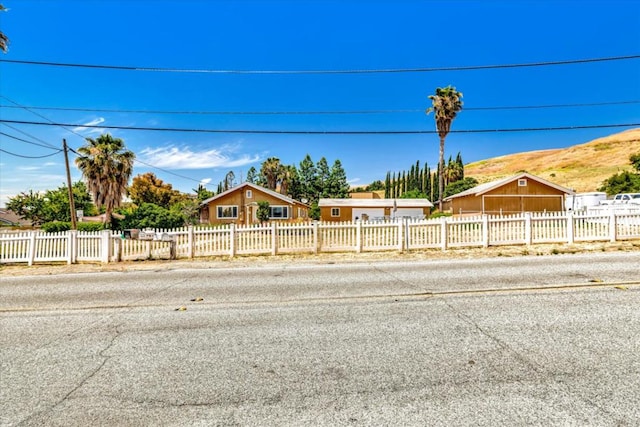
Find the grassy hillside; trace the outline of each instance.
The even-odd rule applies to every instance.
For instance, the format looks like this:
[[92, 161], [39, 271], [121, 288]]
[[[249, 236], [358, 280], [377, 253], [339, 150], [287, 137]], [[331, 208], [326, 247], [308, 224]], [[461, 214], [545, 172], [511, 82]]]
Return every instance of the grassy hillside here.
[[520, 153], [479, 161], [465, 165], [465, 176], [475, 177], [481, 183], [509, 176], [521, 171], [526, 171], [560, 185], [582, 192], [596, 191], [605, 179], [621, 170], [630, 170], [629, 158], [631, 154], [640, 153], [640, 127], [618, 133], [582, 144], [562, 149], [554, 149]]

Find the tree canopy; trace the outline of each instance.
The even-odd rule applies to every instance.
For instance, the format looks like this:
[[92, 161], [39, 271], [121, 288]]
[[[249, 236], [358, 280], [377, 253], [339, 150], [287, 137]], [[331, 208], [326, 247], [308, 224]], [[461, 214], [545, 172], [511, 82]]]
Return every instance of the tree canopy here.
[[620, 193], [640, 192], [640, 153], [630, 155], [629, 160], [635, 172], [629, 171], [624, 171], [613, 175], [603, 182], [603, 185], [597, 190], [606, 192], [608, 195], [612, 195]]
[[96, 139], [86, 138], [87, 144], [78, 149], [79, 156], [75, 162], [85, 178], [89, 190], [98, 208], [105, 208], [105, 223], [110, 224], [113, 210], [120, 205], [125, 194], [128, 182], [133, 170], [133, 164], [135, 157], [134, 153], [126, 149], [123, 141], [108, 134], [103, 134]]
[[[451, 124], [458, 114], [462, 109], [463, 104], [462, 100], [463, 94], [451, 86], [441, 88], [437, 88], [435, 94], [428, 96], [433, 105], [426, 110], [427, 115], [433, 112], [440, 141], [439, 152], [439, 161], [438, 166], [440, 171], [445, 171], [444, 158], [444, 152], [445, 140], [450, 130]], [[439, 209], [442, 210], [442, 202], [444, 190], [444, 173], [439, 173], [438, 178], [439, 200], [438, 198]]]
[[[43, 193], [38, 193], [31, 190], [19, 194], [10, 198], [6, 204], [7, 208], [23, 218], [30, 221], [34, 226], [38, 226], [48, 222], [67, 222], [71, 220], [69, 205], [69, 197], [66, 185], [63, 185], [54, 190], [48, 190]], [[76, 210], [83, 210], [84, 215], [91, 216], [97, 213], [84, 182], [79, 181], [71, 185], [72, 187]]]

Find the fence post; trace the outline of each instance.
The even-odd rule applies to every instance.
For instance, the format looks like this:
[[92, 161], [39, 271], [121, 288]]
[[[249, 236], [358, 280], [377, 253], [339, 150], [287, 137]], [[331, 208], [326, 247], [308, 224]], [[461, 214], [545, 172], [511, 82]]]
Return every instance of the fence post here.
[[32, 231], [30, 236], [29, 243], [29, 249], [28, 266], [32, 266], [35, 260], [36, 250], [36, 231]]
[[122, 256], [124, 243], [124, 239], [123, 238], [119, 238], [114, 240], [114, 241], [115, 262], [121, 262], [122, 260]]
[[314, 250], [313, 250], [316, 255], [319, 253], [319, 245], [320, 241], [319, 236], [319, 223], [317, 220], [313, 222], [313, 244]]
[[68, 238], [67, 249], [68, 251], [67, 264], [72, 264], [76, 262], [77, 258], [77, 251], [78, 239], [77, 235], [78, 231], [76, 230], [70, 230], [66, 233], [68, 233]]
[[567, 238], [568, 244], [573, 244], [575, 240], [575, 236], [574, 221], [573, 212], [569, 210], [566, 214], [566, 218], [567, 222], [566, 226], [567, 228]]
[[409, 221], [407, 218], [403, 218], [403, 220], [398, 223], [398, 249], [401, 253], [405, 250], [409, 250]]
[[188, 246], [187, 257], [191, 259], [193, 259], [195, 255], [195, 244], [194, 229], [193, 225], [189, 225], [187, 228], [188, 234]]
[[111, 230], [103, 230], [101, 233], [101, 263], [109, 263], [111, 244], [110, 246], [111, 238]]
[[448, 240], [448, 230], [447, 217], [441, 217], [441, 248], [444, 252], [445, 251], [447, 250]]
[[273, 222], [271, 223], [272, 243], [272, 249], [271, 253], [273, 256], [277, 255], [278, 251], [277, 252], [278, 240], [278, 231], [277, 222]]
[[483, 247], [486, 248], [489, 246], [489, 222], [488, 215], [483, 213], [482, 218], [482, 231]]
[[609, 220], [610, 242], [616, 242], [617, 238], [617, 218], [614, 210], [611, 210]]
[[524, 213], [525, 223], [525, 244], [529, 246], [532, 245], [533, 241], [532, 224], [532, 219], [531, 212], [526, 212]]
[[362, 226], [362, 222], [363, 221], [359, 220], [356, 223], [356, 252], [361, 254], [363, 245]]
[[230, 251], [229, 255], [230, 257], [234, 257], [236, 253], [236, 234], [235, 225], [236, 224], [233, 223], [229, 224], [229, 243]]

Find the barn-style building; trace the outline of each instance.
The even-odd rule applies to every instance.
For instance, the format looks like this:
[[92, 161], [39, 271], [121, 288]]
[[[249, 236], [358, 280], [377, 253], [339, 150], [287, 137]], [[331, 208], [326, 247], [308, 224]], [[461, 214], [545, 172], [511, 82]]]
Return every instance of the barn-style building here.
[[454, 215], [475, 214], [502, 214], [506, 215], [524, 212], [547, 212], [564, 210], [566, 195], [576, 194], [573, 190], [558, 185], [536, 176], [524, 172], [514, 176], [481, 184], [475, 187], [444, 199], [445, 204], [444, 208], [451, 211]]

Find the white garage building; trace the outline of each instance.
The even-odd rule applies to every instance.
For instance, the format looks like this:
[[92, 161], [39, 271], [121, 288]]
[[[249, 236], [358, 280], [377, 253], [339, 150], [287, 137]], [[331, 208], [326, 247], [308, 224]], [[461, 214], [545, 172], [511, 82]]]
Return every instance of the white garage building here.
[[427, 217], [430, 213], [433, 205], [428, 199], [320, 199], [319, 204], [322, 221], [341, 221], [374, 220], [390, 219], [406, 217], [420, 219]]

